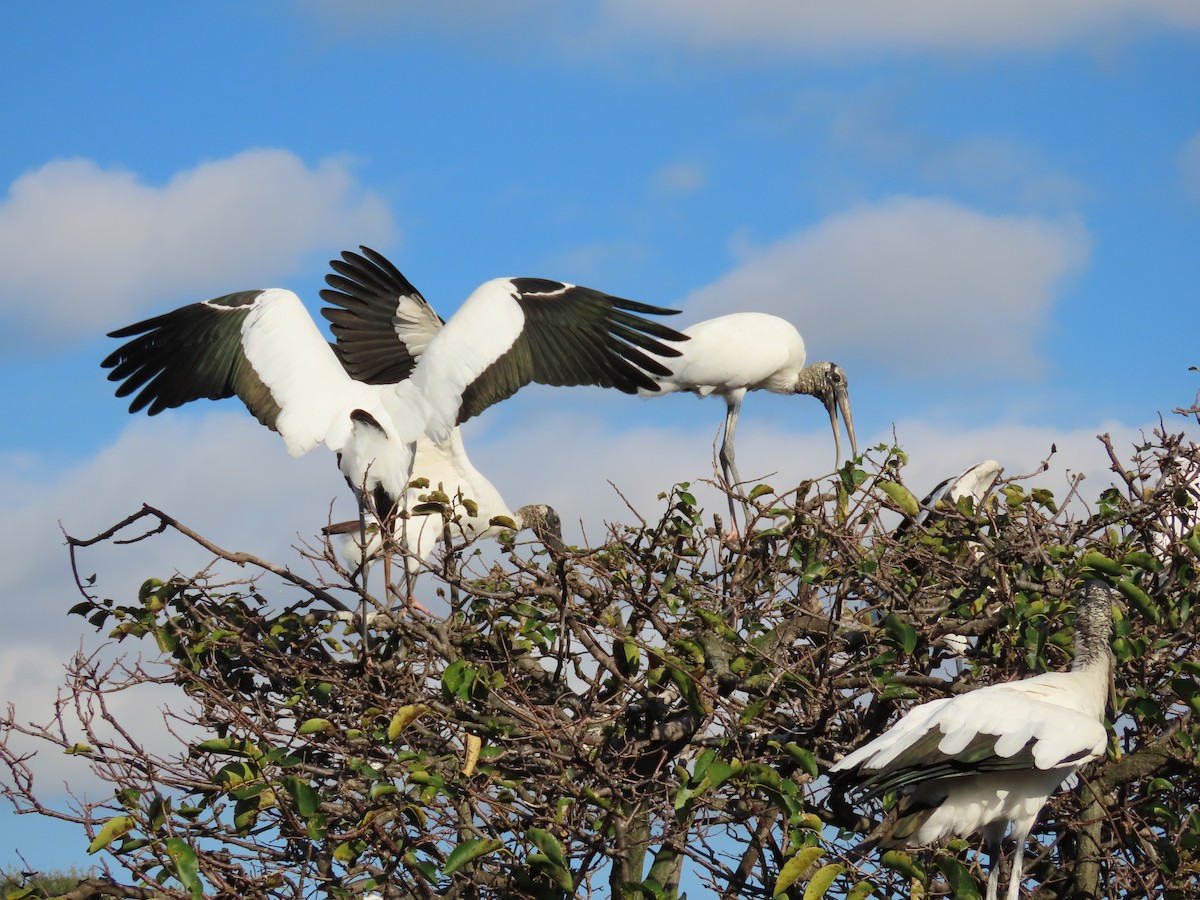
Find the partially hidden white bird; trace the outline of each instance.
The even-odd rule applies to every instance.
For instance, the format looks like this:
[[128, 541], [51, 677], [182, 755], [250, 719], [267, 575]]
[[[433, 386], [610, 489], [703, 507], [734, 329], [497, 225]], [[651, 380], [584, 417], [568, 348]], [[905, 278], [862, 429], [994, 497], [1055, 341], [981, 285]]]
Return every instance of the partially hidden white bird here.
[[997, 900], [1002, 842], [1010, 826], [1016, 846], [1007, 889], [1007, 900], [1019, 900], [1025, 842], [1042, 808], [1054, 792], [1072, 782], [1077, 769], [1105, 754], [1108, 740], [1103, 718], [1114, 675], [1111, 651], [1113, 592], [1104, 582], [1092, 579], [1078, 589], [1075, 608], [1075, 654], [1071, 669], [989, 686], [916, 706], [883, 734], [841, 759], [830, 770], [834, 790], [850, 780], [859, 784], [851, 795], [860, 802], [893, 791], [901, 791], [895, 819], [886, 823], [883, 835], [865, 842], [863, 847], [921, 845], [981, 831], [990, 862], [986, 900]]
[[[735, 462], [734, 441], [742, 401], [748, 391], [765, 390], [781, 394], [806, 394], [819, 398], [827, 410], [835, 440], [835, 465], [841, 458], [841, 442], [837, 416], [840, 409], [850, 439], [852, 454], [858, 456], [846, 375], [840, 366], [830, 362], [815, 362], [805, 366], [806, 354], [805, 342], [793, 324], [777, 316], [756, 312], [740, 312], [703, 321], [683, 330], [689, 341], [681, 347], [681, 358], [673, 361], [667, 374], [655, 376], [658, 392], [640, 388], [642, 396], [656, 396], [673, 392], [692, 392], [703, 398], [714, 394], [726, 400], [727, 412], [719, 458], [727, 485], [732, 491], [742, 483]], [[734, 500], [729, 496], [731, 524], [736, 524]]]
[[[893, 532], [893, 538], [899, 539], [916, 527], [927, 527], [944, 517], [946, 507], [957, 508], [960, 500], [970, 497], [974, 511], [978, 512], [1004, 470], [997, 461], [988, 459], [969, 467], [962, 472], [939, 483], [919, 502], [919, 512], [916, 517], [906, 516]], [[927, 598], [927, 603], [914, 596], [912, 610], [927, 620], [943, 615], [947, 607], [944, 597], [940, 594]], [[970, 639], [964, 635], [951, 632], [939, 636], [938, 642], [960, 656], [966, 654], [970, 647]], [[977, 556], [980, 552], [978, 546], [972, 541], [969, 546]]]
[[386, 308], [346, 294], [348, 307], [327, 312], [340, 345], [328, 344], [294, 292], [282, 289], [244, 291], [187, 306], [109, 333], [111, 337], [130, 339], [102, 361], [121, 398], [135, 393], [129, 411], [155, 414], [200, 398], [220, 399], [236, 395], [261, 422], [279, 433], [292, 456], [302, 455], [321, 443], [336, 453], [340, 468], [360, 500], [385, 522], [406, 497], [418, 452], [459, 469], [460, 482], [477, 494], [491, 487], [467, 460], [456, 426], [532, 381], [553, 385], [597, 385], [627, 392], [656, 389], [652, 376], [670, 374], [663, 361], [679, 354], [668, 342], [687, 340], [681, 333], [643, 316], [678, 312], [621, 298], [588, 288], [541, 278], [498, 278], [477, 287], [445, 326], [416, 289], [381, 255], [362, 247], [389, 281]]
[[[469, 543], [477, 539], [530, 529], [545, 543], [556, 549], [563, 549], [561, 521], [557, 512], [550, 504], [534, 503], [510, 509], [497, 488], [471, 463], [462, 441], [460, 431], [456, 426], [447, 442], [435, 442], [423, 436], [416, 442], [413, 467], [413, 486], [408, 488], [402, 506], [411, 513], [405, 523], [403, 538], [407, 571], [414, 573], [432, 557], [439, 544], [445, 541]], [[332, 538], [342, 536], [337, 548], [353, 574], [362, 570], [363, 564], [385, 554], [385, 532], [374, 513], [368, 513], [365, 524], [356, 520], [335, 523], [325, 527], [322, 532]], [[445, 493], [451, 502], [452, 521], [445, 521], [441, 515], [420, 513], [421, 499], [435, 489]], [[418, 479], [429, 482], [428, 486], [419, 486]], [[393, 555], [398, 548], [392, 546], [387, 551]]]
[[934, 487], [919, 503], [920, 511], [915, 518], [907, 517], [897, 526], [894, 535], [899, 536], [916, 525], [926, 525], [942, 515], [946, 506], [955, 507], [962, 498], [971, 497], [974, 510], [978, 511], [984, 499], [994, 486], [1002, 471], [1002, 467], [997, 461], [988, 459], [969, 467], [957, 475], [944, 480]]

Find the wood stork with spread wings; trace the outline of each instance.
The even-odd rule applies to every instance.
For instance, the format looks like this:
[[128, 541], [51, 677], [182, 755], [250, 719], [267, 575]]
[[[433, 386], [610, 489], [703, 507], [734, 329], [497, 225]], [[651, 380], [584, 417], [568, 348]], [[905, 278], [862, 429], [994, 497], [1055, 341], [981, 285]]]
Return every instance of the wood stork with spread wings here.
[[[627, 392], [656, 389], [652, 377], [670, 374], [663, 362], [679, 352], [661, 341], [687, 340], [681, 333], [644, 317], [678, 312], [612, 296], [592, 289], [540, 278], [498, 278], [479, 286], [446, 325], [390, 262], [363, 247], [376, 265], [365, 286], [386, 296], [386, 307], [359, 293], [341, 291], [345, 304], [327, 314], [340, 345], [329, 345], [295, 293], [281, 289], [246, 291], [191, 305], [112, 332], [109, 336], [130, 339], [102, 361], [121, 398], [135, 393], [129, 412], [145, 410], [152, 415], [197, 399], [238, 396], [259, 421], [281, 434], [291, 455], [300, 455], [323, 443], [337, 455], [339, 466], [362, 503], [364, 498], [381, 521], [387, 521], [408, 490], [418, 447], [465, 472], [463, 482], [485, 481], [468, 461], [456, 431], [457, 425], [533, 381], [553, 385], [597, 385]], [[349, 264], [334, 260], [334, 269], [342, 271]]]
[[[692, 392], [703, 398], [714, 394], [726, 399], [727, 413], [719, 458], [727, 485], [732, 490], [742, 483], [735, 463], [734, 440], [742, 400], [748, 391], [765, 390], [781, 394], [805, 394], [820, 398], [828, 413], [835, 440], [835, 465], [841, 458], [841, 442], [837, 416], [839, 408], [846, 425], [853, 455], [858, 456], [846, 375], [838, 364], [818, 361], [805, 366], [806, 350], [802, 337], [791, 323], [777, 316], [756, 312], [741, 312], [706, 320], [683, 330], [689, 341], [681, 349], [681, 357], [672, 363], [669, 374], [655, 376], [658, 392], [641, 389], [642, 396], [654, 396], [674, 392]], [[729, 498], [731, 524], [737, 524], [732, 494]]]
[[834, 790], [848, 780], [856, 782], [855, 799], [870, 799], [895, 790], [902, 793], [895, 820], [888, 823], [884, 835], [866, 843], [893, 846], [929, 844], [951, 835], [965, 836], [981, 830], [989, 858], [987, 900], [997, 900], [1001, 841], [1011, 825], [1016, 846], [1007, 893], [1008, 900], [1019, 898], [1025, 842], [1045, 802], [1082, 766], [1106, 753], [1108, 737], [1102, 720], [1112, 684], [1113, 662], [1111, 651], [1113, 591], [1100, 580], [1090, 580], [1078, 590], [1075, 611], [1075, 655], [1071, 669], [990, 686], [918, 705], [881, 735], [840, 760], [830, 770]]
[[[361, 254], [346, 250], [330, 264], [335, 272], [325, 276], [330, 288], [321, 290], [321, 298], [334, 306], [322, 308], [322, 315], [332, 323], [338, 354], [351, 377], [368, 384], [388, 384], [407, 378], [424, 349], [445, 324], [422, 296], [388, 259], [364, 246]], [[429, 489], [441, 489], [452, 501], [459, 496], [465, 500], [450, 530], [452, 538], [469, 541], [511, 530], [532, 529], [544, 542], [561, 546], [561, 524], [556, 510], [544, 503], [527, 504], [512, 511], [494, 485], [471, 463], [457, 425], [445, 441], [436, 441], [423, 434], [416, 440], [412, 476], [428, 482], [428, 488], [410, 487], [406, 493], [404, 506], [412, 510]], [[349, 535], [339, 549], [354, 568], [382, 553], [385, 544], [377, 519], [363, 536], [358, 522], [335, 523], [325, 533]], [[410, 567], [429, 558], [444, 535], [441, 516], [418, 516], [408, 519], [405, 534]]]

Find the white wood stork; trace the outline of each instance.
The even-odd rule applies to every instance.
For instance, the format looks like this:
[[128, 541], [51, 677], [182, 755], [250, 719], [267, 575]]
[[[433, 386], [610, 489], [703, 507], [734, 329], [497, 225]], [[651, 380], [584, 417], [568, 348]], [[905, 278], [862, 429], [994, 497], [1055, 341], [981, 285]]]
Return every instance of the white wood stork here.
[[[920, 510], [916, 518], [906, 516], [893, 532], [893, 537], [899, 539], [916, 526], [927, 527], [943, 517], [946, 506], [955, 507], [962, 498], [971, 497], [974, 510], [979, 510], [1001, 474], [1002, 468], [997, 461], [988, 459], [973, 465], [957, 475], [944, 480], [934, 487], [919, 503]], [[941, 595], [931, 598], [932, 603], [921, 603], [914, 597], [913, 611], [926, 618], [932, 618], [943, 615], [946, 609], [945, 599]], [[938, 642], [956, 654], [964, 655], [970, 647], [970, 640], [964, 635], [951, 632], [938, 637]], [[968, 544], [978, 556], [980, 551], [975, 543]]]
[[971, 497], [975, 511], [979, 509], [986, 495], [992, 490], [1002, 471], [1002, 467], [997, 461], [988, 459], [969, 467], [958, 475], [945, 479], [933, 488], [919, 503], [920, 511], [915, 519], [906, 517], [894, 532], [897, 537], [916, 525], [927, 525], [942, 514], [941, 510], [946, 506], [955, 506], [963, 497]]
[[[841, 458], [841, 442], [837, 416], [840, 408], [850, 440], [853, 455], [858, 456], [846, 375], [839, 365], [821, 361], [805, 365], [806, 349], [801, 335], [791, 323], [776, 316], [757, 312], [741, 312], [706, 320], [683, 330], [689, 340], [668, 374], [655, 376], [659, 393], [692, 392], [703, 398], [714, 394], [724, 398], [728, 407], [719, 458], [727, 485], [732, 490], [742, 483], [735, 463], [734, 440], [741, 404], [747, 391], [766, 390], [781, 394], [808, 394], [821, 400], [829, 415], [835, 441], [835, 465]], [[736, 524], [733, 496], [729, 497], [731, 524]], [[656, 396], [655, 392], [641, 389], [642, 396]]]
[[[365, 383], [390, 384], [408, 377], [415, 363], [444, 324], [422, 296], [388, 259], [364, 246], [362, 255], [348, 250], [329, 263], [335, 271], [325, 277], [330, 287], [321, 291], [321, 298], [334, 305], [321, 311], [332, 324], [338, 355], [351, 377]], [[430, 488], [408, 488], [403, 506], [411, 510], [425, 490], [440, 489], [452, 499], [459, 495], [473, 504], [453, 527], [451, 537], [466, 540], [498, 535], [503, 530], [533, 529], [543, 541], [561, 546], [561, 523], [555, 510], [547, 504], [529, 504], [511, 511], [496, 487], [470, 462], [457, 425], [445, 440], [437, 441], [423, 434], [416, 440], [412, 476], [427, 479]], [[339, 549], [353, 568], [382, 553], [384, 541], [376, 518], [364, 536], [358, 523], [338, 523], [326, 529], [327, 534], [350, 534]], [[444, 534], [439, 516], [417, 516], [405, 523], [409, 571], [431, 556]]]
[[[476, 492], [496, 491], [468, 462], [456, 426], [533, 381], [553, 385], [597, 385], [627, 392], [656, 389], [651, 376], [670, 373], [661, 360], [679, 353], [661, 341], [687, 340], [681, 333], [643, 317], [677, 312], [608, 295], [592, 289], [540, 278], [497, 278], [478, 287], [445, 326], [413, 286], [383, 256], [363, 248], [374, 264], [332, 261], [334, 269], [363, 277], [363, 291], [322, 293], [345, 304], [327, 313], [340, 346], [327, 343], [295, 293], [281, 289], [245, 291], [194, 304], [109, 333], [111, 337], [130, 339], [102, 361], [121, 398], [136, 393], [129, 412], [145, 410], [152, 415], [197, 399], [238, 396], [259, 421], [281, 434], [291, 455], [300, 455], [322, 443], [337, 454], [340, 468], [361, 501], [365, 498], [381, 521], [387, 521], [408, 488], [418, 447], [460, 473], [459, 483]], [[354, 284], [343, 278], [336, 287]]]
[[1111, 640], [1113, 591], [1100, 580], [1091, 580], [1080, 587], [1076, 598], [1075, 655], [1070, 672], [1047, 673], [920, 704], [880, 736], [841, 759], [830, 770], [835, 788], [846, 779], [858, 782], [855, 799], [869, 799], [897, 789], [902, 792], [897, 819], [886, 826], [886, 834], [866, 843], [893, 846], [929, 844], [951, 835], [965, 836], [981, 830], [989, 858], [987, 900], [997, 900], [1001, 841], [1011, 825], [1016, 847], [1007, 890], [1007, 900], [1017, 900], [1023, 878], [1024, 843], [1045, 802], [1083, 765], [1104, 755], [1108, 738], [1102, 719], [1112, 684]]
[[[560, 550], [564, 549], [560, 517], [551, 505], [540, 503], [525, 505], [504, 513], [485, 517], [481, 506], [475, 515], [466, 514], [450, 525], [450, 538], [471, 542], [479, 538], [496, 537], [505, 532], [533, 531], [543, 543]], [[370, 514], [365, 525], [356, 520], [335, 523], [323, 528], [323, 533], [331, 538], [344, 535], [337, 549], [353, 573], [362, 570], [363, 564], [383, 555], [384, 537], [376, 516]], [[443, 519], [434, 515], [412, 516], [406, 523], [405, 534], [408, 570], [415, 573], [421, 561], [427, 561], [444, 538]], [[410, 488], [408, 502], [423, 494], [423, 489]], [[460, 485], [461, 497], [468, 498], [466, 485]], [[420, 466], [420, 443], [415, 466]]]

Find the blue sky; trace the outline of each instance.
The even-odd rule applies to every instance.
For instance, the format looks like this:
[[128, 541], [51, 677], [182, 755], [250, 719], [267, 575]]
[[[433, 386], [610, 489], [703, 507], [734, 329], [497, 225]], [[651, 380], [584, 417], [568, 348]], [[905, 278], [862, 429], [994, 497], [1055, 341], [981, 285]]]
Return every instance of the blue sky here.
[[[0, 578], [0, 697], [37, 719], [84, 631], [63, 614], [74, 602], [58, 525], [84, 536], [151, 501], [223, 544], [286, 560], [295, 542], [350, 505], [333, 463], [320, 452], [296, 461], [235, 402], [204, 403], [151, 420], [128, 416], [97, 364], [113, 347], [105, 332], [160, 311], [237, 290], [281, 285], [297, 291], [315, 313], [328, 259], [361, 243], [385, 252], [446, 316], [481, 282], [499, 275], [549, 276], [684, 310], [681, 325], [727, 311], [760, 309], [790, 318], [807, 338], [810, 359], [835, 359], [849, 374], [860, 448], [898, 437], [914, 458], [906, 478], [917, 492], [971, 463], [993, 456], [1012, 474], [1031, 471], [1056, 443], [1051, 480], [1087, 472], [1086, 498], [1100, 493], [1108, 463], [1094, 435], [1108, 431], [1121, 448], [1200, 390], [1197, 308], [1200, 262], [1200, 10], [1192, 0], [1077, 0], [858, 2], [611, 0], [578, 4], [277, 0], [253, 4], [5, 4], [0, 12], [0, 106], [6, 126], [0, 152], [0, 527], [10, 560]], [[710, 478], [721, 403], [680, 396], [644, 402], [598, 391], [532, 389], [473, 421], [466, 432], [473, 459], [513, 503], [551, 501], [576, 533], [598, 540], [605, 522], [629, 517], [610, 480], [641, 510], [653, 515], [656, 493], [678, 480]], [[833, 452], [822, 408], [811, 400], [751, 396], [739, 432], [739, 468], [783, 487], [832, 470]], [[147, 577], [205, 565], [195, 550], [165, 542], [92, 559], [114, 597]], [[18, 845], [35, 866], [83, 861], [83, 839], [34, 840], [35, 823], [0, 810], [0, 867]], [[91, 782], [54, 759], [44, 763], [46, 784]]]

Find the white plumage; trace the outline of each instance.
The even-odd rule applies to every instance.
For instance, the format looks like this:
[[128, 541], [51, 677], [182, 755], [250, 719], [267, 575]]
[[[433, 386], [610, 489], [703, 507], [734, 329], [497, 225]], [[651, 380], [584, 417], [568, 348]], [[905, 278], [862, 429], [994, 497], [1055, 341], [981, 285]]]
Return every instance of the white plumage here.
[[[735, 463], [734, 440], [741, 404], [747, 391], [765, 390], [781, 394], [807, 394], [819, 398], [827, 409], [835, 440], [835, 464], [842, 458], [837, 414], [840, 409], [849, 436], [853, 455], [858, 455], [846, 377], [839, 365], [821, 361], [805, 366], [806, 348], [801, 335], [791, 323], [774, 315], [744, 311], [703, 321], [684, 330], [690, 341], [681, 347], [681, 358], [672, 362], [669, 374], [655, 377], [660, 393], [691, 392], [703, 398], [715, 394], [726, 400], [727, 414], [719, 458], [726, 481], [731, 489], [742, 483]], [[734, 502], [730, 496], [730, 515], [735, 516]], [[654, 396], [654, 392], [642, 391], [643, 396]]]
[[[471, 462], [462, 441], [460, 429], [455, 427], [446, 441], [440, 443], [423, 436], [417, 443], [412, 474], [428, 481], [429, 487], [409, 487], [403, 501], [403, 507], [411, 511], [431, 490], [440, 489], [454, 502], [460, 497], [473, 504], [457, 506], [458, 520], [449, 524], [449, 537], [454, 541], [470, 542], [480, 538], [493, 537], [506, 530], [533, 529], [543, 541], [553, 544], [561, 542], [561, 524], [555, 510], [547, 504], [530, 504], [511, 510], [499, 491]], [[383, 537], [377, 519], [372, 515], [366, 529], [365, 542], [358, 521], [337, 523], [325, 529], [328, 535], [346, 535], [339, 545], [339, 552], [352, 568], [358, 569], [363, 562], [379, 556], [383, 549]], [[406, 521], [405, 534], [408, 571], [416, 572], [421, 562], [429, 559], [445, 537], [441, 515], [413, 515]]]
[[920, 512], [915, 519], [907, 519], [897, 527], [896, 533], [901, 534], [914, 524], [928, 524], [947, 505], [955, 507], [960, 499], [971, 497], [974, 509], [978, 511], [986, 495], [991, 491], [1003, 469], [997, 461], [988, 459], [969, 467], [958, 475], [944, 480], [934, 487], [925, 498], [920, 501]]
[[[554, 385], [591, 384], [631, 392], [656, 389], [651, 376], [670, 372], [661, 361], [679, 353], [660, 340], [684, 341], [684, 335], [643, 317], [675, 312], [569, 284], [537, 278], [496, 278], [477, 288], [445, 327], [417, 290], [381, 255], [362, 247], [366, 257], [348, 252], [330, 264], [342, 275], [326, 279], [339, 290], [321, 292], [340, 307], [324, 311], [340, 343], [336, 348], [326, 341], [294, 292], [278, 289], [242, 292], [191, 305], [110, 333], [129, 340], [102, 362], [121, 397], [136, 393], [130, 412], [146, 409], [151, 415], [196, 399], [238, 396], [261, 422], [279, 432], [291, 454], [301, 455], [321, 443], [333, 451], [347, 480], [385, 522], [407, 490], [419, 450], [463, 475], [458, 484], [473, 492], [496, 492], [466, 459], [456, 425], [533, 381]], [[496, 493], [491, 507], [504, 508]]]
[[1007, 898], [1017, 900], [1023, 878], [1024, 843], [1045, 802], [1083, 765], [1104, 755], [1108, 741], [1103, 719], [1112, 680], [1112, 590], [1095, 579], [1081, 586], [1076, 601], [1076, 654], [1071, 670], [992, 686], [918, 705], [880, 736], [843, 758], [830, 769], [835, 787], [848, 779], [861, 783], [856, 793], [865, 800], [895, 790], [903, 791], [896, 818], [877, 841], [885, 846], [920, 845], [981, 830], [990, 859], [987, 899], [997, 900], [1001, 842], [1010, 825], [1016, 845]]
[[[905, 517], [895, 530], [892, 536], [898, 539], [917, 526], [929, 526], [944, 516], [945, 507], [957, 507], [958, 502], [965, 497], [971, 497], [973, 510], [979, 511], [988, 493], [992, 490], [1002, 471], [1002, 467], [997, 461], [988, 459], [973, 465], [957, 475], [944, 480], [934, 487], [919, 503], [920, 511], [916, 517]], [[947, 633], [938, 638], [938, 642], [953, 652], [961, 655], [966, 653], [970, 646], [970, 641], [966, 636], [955, 633]], [[914, 598], [913, 611], [921, 615], [934, 616], [943, 614], [947, 608], [943, 597], [937, 596], [932, 604], [920, 603]], [[978, 546], [972, 542], [971, 546], [976, 554], [980, 552]]]

